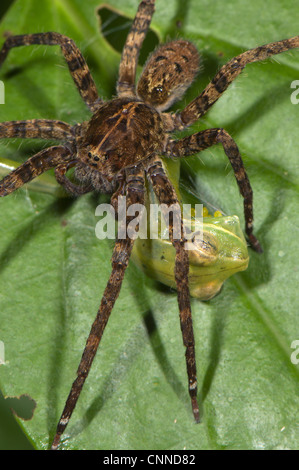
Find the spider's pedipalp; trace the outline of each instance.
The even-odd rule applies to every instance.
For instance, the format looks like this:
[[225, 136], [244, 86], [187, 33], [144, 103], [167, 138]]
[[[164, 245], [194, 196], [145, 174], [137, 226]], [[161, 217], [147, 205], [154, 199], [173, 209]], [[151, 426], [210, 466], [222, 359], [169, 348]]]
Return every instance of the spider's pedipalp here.
[[51, 168], [53, 168], [62, 163], [68, 162], [72, 159], [72, 155], [69, 149], [63, 146], [53, 146], [39, 152], [30, 158], [16, 169], [10, 173], [0, 181], [0, 197], [5, 196], [20, 188], [22, 186]]
[[184, 93], [193, 81], [199, 69], [199, 54], [195, 46], [187, 40], [178, 40], [169, 42], [158, 47], [155, 52], [151, 54], [146, 64], [138, 82], [137, 93], [140, 98], [153, 106], [160, 111], [166, 110], [177, 100], [181, 98]]
[[68, 169], [75, 166], [77, 162], [76, 160], [71, 162], [58, 165], [55, 169], [55, 175], [57, 182], [63, 186], [67, 192], [75, 196], [79, 196], [87, 193], [93, 191], [93, 186], [88, 182], [87, 184], [80, 186], [70, 181], [66, 175]]
[[38, 33], [21, 35], [9, 36], [4, 43], [0, 52], [0, 67], [5, 60], [10, 49], [15, 47], [39, 44], [46, 45], [59, 45], [67, 63], [70, 72], [76, 86], [82, 98], [86, 104], [92, 111], [96, 110], [101, 101], [99, 98], [95, 84], [85, 60], [80, 50], [78, 49], [73, 40], [59, 33], [53, 32], [44, 32]]

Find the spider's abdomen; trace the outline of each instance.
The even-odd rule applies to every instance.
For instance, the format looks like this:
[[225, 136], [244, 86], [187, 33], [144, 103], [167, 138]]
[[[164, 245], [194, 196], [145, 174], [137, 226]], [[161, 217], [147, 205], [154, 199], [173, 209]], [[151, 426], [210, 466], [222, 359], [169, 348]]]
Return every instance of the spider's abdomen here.
[[194, 45], [188, 41], [181, 39], [172, 41], [158, 47], [150, 56], [139, 79], [137, 91], [138, 96], [147, 103], [149, 103], [160, 111], [168, 109], [174, 101], [180, 99], [186, 90], [191, 84], [195, 77], [199, 69], [199, 55]]
[[119, 171], [140, 161], [145, 159], [154, 153], [160, 153], [163, 147], [164, 134], [162, 121], [160, 115], [156, 110], [140, 101], [124, 98], [119, 98], [103, 104], [96, 112], [91, 119], [85, 126], [79, 142], [77, 158], [84, 164], [101, 173], [101, 175], [111, 182]]

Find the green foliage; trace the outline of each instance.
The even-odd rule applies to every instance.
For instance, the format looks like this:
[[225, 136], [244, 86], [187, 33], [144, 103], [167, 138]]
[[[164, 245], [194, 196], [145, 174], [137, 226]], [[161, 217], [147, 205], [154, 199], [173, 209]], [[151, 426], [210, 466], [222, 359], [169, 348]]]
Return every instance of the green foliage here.
[[[132, 263], [128, 269], [120, 296], [113, 312], [91, 371], [63, 441], [65, 449], [298, 449], [299, 369], [290, 361], [292, 340], [299, 339], [298, 294], [298, 129], [299, 107], [290, 102], [291, 82], [299, 78], [299, 51], [293, 51], [261, 64], [251, 64], [199, 124], [193, 126], [192, 130], [218, 126], [226, 128], [238, 142], [254, 191], [256, 233], [264, 248], [264, 255], [252, 254], [248, 270], [227, 281], [220, 295], [208, 302], [192, 301], [202, 419], [201, 425], [194, 425], [188, 396], [184, 354], [175, 293], [149, 280]], [[19, 420], [25, 433], [37, 449], [47, 449], [70, 388], [90, 328], [109, 274], [112, 244], [95, 238], [95, 208], [100, 199], [92, 194], [73, 201], [23, 189], [0, 201], [1, 218], [0, 233], [0, 338], [5, 344], [6, 365], [0, 365], [0, 384], [4, 396], [19, 397], [26, 394], [36, 402], [33, 419]], [[180, 36], [193, 40], [202, 53], [203, 72], [177, 108], [197, 95], [224, 62], [248, 48], [299, 34], [295, 0], [274, 0], [243, 2], [158, 0], [152, 27], [161, 39]], [[73, 85], [59, 48], [37, 46], [12, 50], [0, 73], [5, 85], [6, 104], [0, 106], [0, 120], [54, 118], [73, 123], [88, 119], [89, 114]], [[0, 29], [14, 34], [54, 30], [72, 37], [86, 56], [101, 95], [106, 98], [114, 95], [119, 56], [101, 36], [94, 11], [100, 0], [44, 0], [16, 0], [3, 19]], [[237, 214], [243, 221], [242, 204], [233, 175], [221, 148], [215, 147], [185, 162], [183, 172], [194, 175], [196, 191], [227, 214]], [[40, 142], [2, 142], [0, 157], [23, 161], [45, 144]], [[114, 7], [131, 18], [136, 11], [137, 1], [114, 0]]]

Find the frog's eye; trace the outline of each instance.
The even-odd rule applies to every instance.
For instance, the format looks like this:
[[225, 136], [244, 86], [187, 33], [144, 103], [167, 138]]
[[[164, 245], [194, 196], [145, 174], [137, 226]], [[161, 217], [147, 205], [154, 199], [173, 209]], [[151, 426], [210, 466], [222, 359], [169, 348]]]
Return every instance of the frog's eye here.
[[[188, 250], [189, 260], [189, 287], [191, 295], [201, 300], [207, 300], [215, 296], [220, 290], [225, 280], [232, 275], [247, 268], [249, 259], [246, 242], [241, 229], [239, 220], [237, 216], [224, 216], [222, 217], [211, 217], [205, 218], [203, 223], [202, 240], [194, 238], [194, 250]], [[136, 239], [132, 255], [134, 262], [149, 276], [170, 287], [177, 288], [174, 276], [175, 250], [170, 241], [161, 239]]]
[[[192, 296], [202, 300], [207, 300], [215, 296], [220, 290], [225, 280], [235, 273], [246, 269], [249, 261], [247, 245], [237, 216], [225, 216], [219, 211], [209, 206], [209, 210], [204, 206], [202, 212], [202, 229], [199, 237], [195, 229], [188, 237], [189, 277], [189, 289]], [[175, 260], [175, 250], [169, 239], [155, 238], [151, 240], [150, 236], [146, 239], [136, 239], [132, 255], [133, 260], [146, 274], [162, 283], [175, 289], [176, 285], [174, 276]], [[167, 164], [168, 174], [182, 203], [187, 197], [186, 189], [178, 185], [178, 172], [174, 162]], [[183, 220], [185, 227], [196, 227], [194, 221], [197, 215], [195, 209], [190, 210], [190, 220]], [[149, 203], [158, 203], [150, 188], [148, 194]], [[195, 202], [201, 202], [193, 192], [192, 197]], [[180, 189], [184, 189], [181, 196]]]

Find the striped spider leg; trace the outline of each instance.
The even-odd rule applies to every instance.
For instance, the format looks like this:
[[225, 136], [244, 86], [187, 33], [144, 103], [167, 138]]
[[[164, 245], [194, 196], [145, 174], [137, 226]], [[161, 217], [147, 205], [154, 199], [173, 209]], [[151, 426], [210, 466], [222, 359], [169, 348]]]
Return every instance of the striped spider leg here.
[[[186, 106], [183, 110], [172, 117], [172, 128], [182, 130], [195, 122], [201, 118], [221, 96], [232, 82], [238, 77], [246, 65], [253, 62], [262, 61], [274, 55], [299, 47], [299, 35], [295, 37], [279, 41], [254, 48], [244, 52], [230, 60], [227, 64], [223, 65], [219, 71], [199, 96]], [[220, 142], [232, 166], [239, 189], [244, 201], [245, 230], [252, 248], [258, 252], [262, 252], [262, 248], [259, 242], [253, 233], [253, 194], [247, 174], [243, 164], [241, 156], [237, 146], [232, 137], [223, 129], [208, 129], [187, 137], [179, 141], [169, 141], [166, 148], [166, 156], [185, 157], [199, 152]]]

